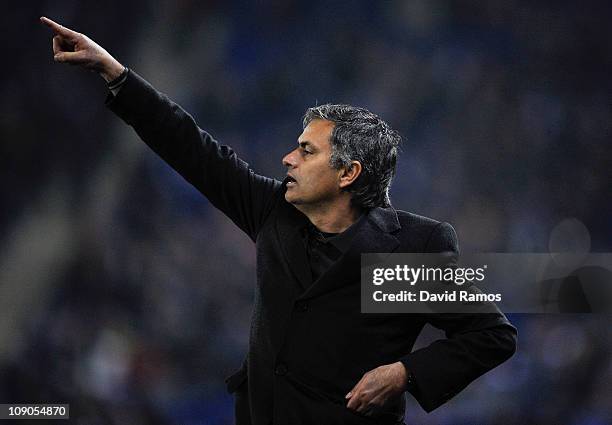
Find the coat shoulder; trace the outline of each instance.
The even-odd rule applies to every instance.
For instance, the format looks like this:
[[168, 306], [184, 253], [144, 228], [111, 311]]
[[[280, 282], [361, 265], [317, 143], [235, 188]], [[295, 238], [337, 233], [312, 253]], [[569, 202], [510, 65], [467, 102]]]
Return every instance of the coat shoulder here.
[[438, 220], [402, 210], [396, 210], [399, 223], [401, 228], [395, 235], [399, 239], [403, 249], [410, 252], [424, 252], [429, 251], [431, 239], [435, 234], [443, 238], [457, 239], [454, 230], [450, 224]]
[[396, 210], [397, 216], [399, 221], [402, 228], [409, 227], [422, 227], [430, 229], [440, 224], [440, 221], [427, 217], [413, 213], [401, 210]]

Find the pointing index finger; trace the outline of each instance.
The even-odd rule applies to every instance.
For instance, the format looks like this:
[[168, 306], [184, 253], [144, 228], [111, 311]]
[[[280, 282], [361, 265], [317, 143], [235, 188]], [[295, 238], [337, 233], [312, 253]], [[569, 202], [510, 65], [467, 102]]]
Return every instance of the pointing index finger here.
[[41, 22], [53, 30], [57, 34], [67, 38], [71, 40], [75, 39], [77, 37], [78, 33], [67, 28], [46, 17], [40, 17]]

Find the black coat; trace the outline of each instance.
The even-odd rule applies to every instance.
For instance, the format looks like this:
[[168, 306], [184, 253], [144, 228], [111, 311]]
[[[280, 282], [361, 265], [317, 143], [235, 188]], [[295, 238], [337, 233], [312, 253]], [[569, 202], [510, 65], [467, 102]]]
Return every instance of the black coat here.
[[[197, 126], [192, 117], [130, 70], [127, 80], [116, 98], [108, 97], [108, 107], [135, 129], [138, 134], [149, 146], [224, 213], [256, 243], [257, 281], [248, 355], [240, 369], [228, 379], [228, 391], [237, 393], [237, 423], [262, 425], [398, 423], [403, 417], [404, 399], [393, 400], [375, 419], [348, 411], [344, 396], [361, 378], [364, 373], [381, 365], [402, 361], [415, 377], [416, 389], [411, 392], [427, 412], [447, 401], [476, 378], [509, 358], [515, 352], [516, 330], [501, 313], [484, 315], [435, 314], [421, 315], [373, 315], [360, 313], [360, 254], [371, 252], [427, 252], [458, 251], [457, 237], [451, 225], [391, 208], [375, 208], [371, 210], [347, 252], [311, 286], [307, 256], [299, 230], [308, 223], [307, 218], [284, 199], [285, 183], [255, 174], [229, 147], [220, 145]], [[444, 330], [448, 338], [411, 353], [413, 345], [426, 322]]]

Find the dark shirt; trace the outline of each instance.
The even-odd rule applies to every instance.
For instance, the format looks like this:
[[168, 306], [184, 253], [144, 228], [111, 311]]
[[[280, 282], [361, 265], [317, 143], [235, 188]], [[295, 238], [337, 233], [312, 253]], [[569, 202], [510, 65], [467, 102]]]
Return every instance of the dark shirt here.
[[303, 239], [306, 249], [313, 283], [335, 262], [345, 253], [348, 251], [352, 240], [357, 233], [366, 214], [363, 214], [358, 220], [342, 233], [330, 233], [322, 232], [310, 223], [303, 229]]

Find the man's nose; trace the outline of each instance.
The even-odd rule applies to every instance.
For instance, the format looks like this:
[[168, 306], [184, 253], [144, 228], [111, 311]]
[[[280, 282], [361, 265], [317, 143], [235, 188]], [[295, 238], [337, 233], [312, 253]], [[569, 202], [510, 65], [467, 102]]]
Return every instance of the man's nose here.
[[283, 165], [289, 168], [294, 168], [296, 163], [295, 153], [295, 149], [286, 155], [285, 156], [282, 160]]

